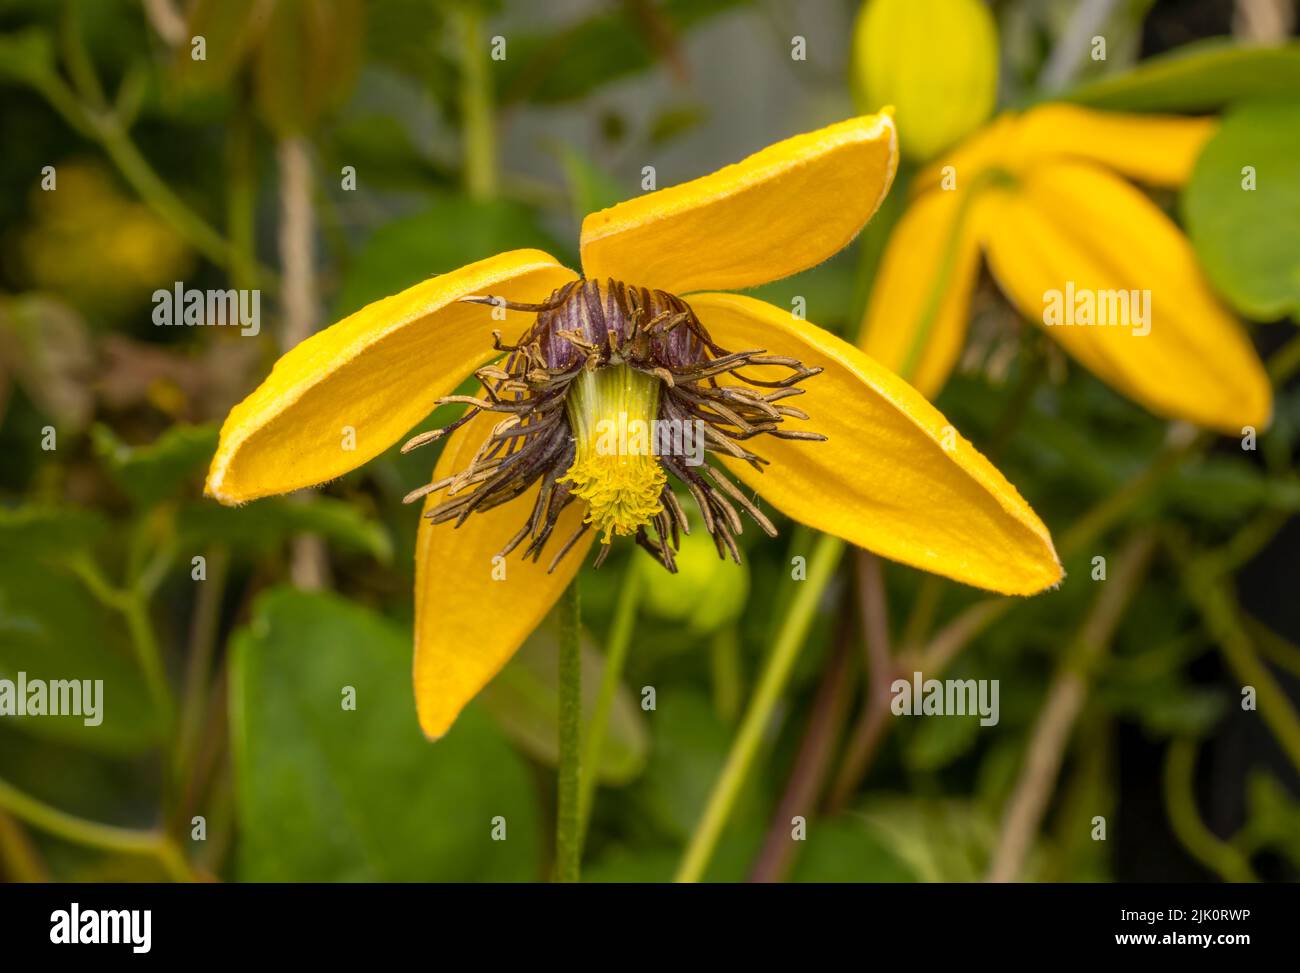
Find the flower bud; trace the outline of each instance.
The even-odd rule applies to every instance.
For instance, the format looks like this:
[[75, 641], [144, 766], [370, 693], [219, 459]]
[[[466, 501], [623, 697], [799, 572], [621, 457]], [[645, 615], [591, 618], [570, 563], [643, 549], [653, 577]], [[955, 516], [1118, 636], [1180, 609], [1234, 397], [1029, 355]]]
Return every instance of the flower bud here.
[[990, 115], [996, 100], [998, 69], [998, 42], [996, 25], [983, 0], [869, 0], [860, 11], [854, 32], [852, 77], [855, 97], [864, 112], [882, 104], [894, 104], [902, 154], [914, 161], [926, 161], [972, 132]]

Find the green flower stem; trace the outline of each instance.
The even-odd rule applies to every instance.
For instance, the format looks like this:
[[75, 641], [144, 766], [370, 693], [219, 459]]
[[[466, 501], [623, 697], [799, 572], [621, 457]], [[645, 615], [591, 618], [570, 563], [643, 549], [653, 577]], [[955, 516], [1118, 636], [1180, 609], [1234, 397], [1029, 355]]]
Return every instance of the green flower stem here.
[[836, 568], [845, 549], [845, 542], [829, 535], [821, 535], [808, 562], [808, 576], [800, 585], [785, 616], [720, 776], [715, 783], [703, 815], [695, 831], [674, 879], [679, 882], [698, 882], [708, 865], [726, 823], [745, 782], [775, 708], [788, 682], [789, 677], [813, 621], [817, 605]]
[[1208, 632], [1217, 643], [1226, 662], [1243, 685], [1255, 687], [1259, 712], [1293, 765], [1300, 770], [1300, 718], [1283, 689], [1255, 651], [1255, 643], [1241, 615], [1236, 599], [1222, 575], [1216, 570], [1212, 558], [1194, 558], [1185, 542], [1174, 540], [1171, 545], [1175, 560], [1181, 566], [1183, 582], [1190, 599], [1200, 614]]
[[26, 794], [0, 779], [0, 807], [41, 830], [74, 843], [117, 853], [148, 856], [157, 859], [176, 881], [192, 881], [194, 876], [179, 849], [171, 839], [161, 832], [129, 829], [89, 821], [61, 811]]
[[126, 622], [135, 654], [155, 704], [158, 708], [165, 727], [171, 728], [175, 717], [175, 705], [166, 677], [158, 644], [145, 600], [132, 591], [123, 599], [120, 610]]
[[1246, 857], [1230, 844], [1221, 840], [1206, 827], [1197, 810], [1193, 784], [1197, 746], [1191, 739], [1180, 739], [1172, 742], [1167, 750], [1164, 771], [1164, 796], [1167, 813], [1175, 835], [1192, 856], [1223, 879], [1230, 882], [1254, 882], [1258, 881]]
[[149, 615], [147, 596], [138, 589], [125, 590], [116, 588], [104, 577], [97, 564], [82, 552], [67, 560], [68, 567], [83, 583], [100, 604], [122, 616], [126, 623], [133, 651], [154, 702], [164, 720], [164, 725], [170, 728], [176, 708], [165, 675], [161, 654]]
[[712, 635], [709, 645], [711, 677], [715, 711], [726, 726], [733, 726], [739, 713], [742, 698], [743, 682], [740, 653], [741, 647], [740, 637], [735, 625], [725, 625]]
[[1290, 339], [1270, 357], [1267, 367], [1270, 376], [1280, 388], [1300, 367], [1300, 334]]
[[231, 242], [233, 261], [229, 269], [232, 283], [239, 289], [253, 289], [256, 285], [256, 188], [255, 135], [253, 123], [242, 100], [229, 129], [227, 148], [228, 183], [226, 205], [226, 229]]
[[1022, 766], [1012, 792], [1005, 805], [997, 842], [992, 854], [986, 881], [997, 883], [1018, 881], [1039, 831], [1058, 780], [1068, 746], [1090, 694], [1096, 672], [1107, 655], [1118, 628], [1149, 567], [1155, 544], [1154, 532], [1143, 530], [1129, 538], [1116, 556], [1111, 579], [1101, 587], [1076, 636], [1066, 650], [1036, 718]]
[[568, 585], [559, 602], [558, 748], [556, 855], [554, 877], [556, 882], [578, 882], [580, 874], [581, 825], [579, 807], [582, 752], [580, 619], [580, 603], [577, 578]]
[[175, 753], [176, 777], [178, 782], [186, 779], [196, 765], [194, 759], [207, 711], [206, 705], [211, 683], [212, 662], [216, 647], [221, 605], [229, 563], [229, 553], [224, 546], [216, 545], [204, 552], [208, 568], [206, 580], [199, 585], [192, 616], [188, 656]]
[[602, 678], [591, 719], [586, 728], [587, 735], [582, 752], [582, 771], [580, 775], [578, 855], [580, 859], [597, 785], [609, 718], [620, 682], [633, 632], [641, 593], [641, 578], [638, 558], [634, 555], [625, 570], [606, 648]]
[[463, 157], [466, 187], [471, 197], [482, 200], [494, 198], [497, 190], [496, 149], [493, 122], [492, 90], [488, 70], [488, 55], [483, 34], [481, 13], [470, 4], [454, 8], [452, 15], [458, 36], [458, 46], [461, 56], [460, 106], [462, 118]]

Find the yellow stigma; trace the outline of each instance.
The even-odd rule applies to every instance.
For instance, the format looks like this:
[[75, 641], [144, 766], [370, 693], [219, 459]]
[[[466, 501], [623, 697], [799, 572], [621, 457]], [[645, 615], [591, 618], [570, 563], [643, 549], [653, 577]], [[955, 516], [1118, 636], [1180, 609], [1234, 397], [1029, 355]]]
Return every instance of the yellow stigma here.
[[654, 426], [659, 404], [660, 379], [624, 365], [613, 365], [580, 373], [568, 392], [566, 408], [575, 442], [575, 460], [562, 480], [572, 482], [575, 494], [590, 506], [586, 521], [602, 533], [601, 543], [609, 543], [612, 535], [631, 535], [662, 511], [661, 496], [667, 478], [654, 453]]

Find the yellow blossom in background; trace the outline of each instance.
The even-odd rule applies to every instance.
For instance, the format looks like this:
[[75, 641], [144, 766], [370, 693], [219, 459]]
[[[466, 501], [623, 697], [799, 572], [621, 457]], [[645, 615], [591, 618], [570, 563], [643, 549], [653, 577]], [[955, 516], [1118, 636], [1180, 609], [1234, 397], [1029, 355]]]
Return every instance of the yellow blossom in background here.
[[33, 288], [71, 294], [82, 307], [113, 311], [146, 298], [154, 289], [184, 277], [194, 265], [193, 254], [177, 234], [141, 203], [122, 195], [107, 172], [94, 163], [74, 162], [54, 166], [52, 188], [35, 187], [30, 195], [34, 222], [19, 236], [21, 264]]
[[855, 98], [860, 105], [892, 104], [896, 106], [902, 155], [907, 158], [924, 162], [972, 132], [990, 116], [996, 103], [999, 53], [996, 24], [984, 0], [871, 0], [860, 9], [853, 36], [853, 77]]
[[970, 300], [983, 257], [1001, 290], [1023, 316], [1041, 325], [1067, 352], [1114, 388], [1156, 414], [1232, 434], [1269, 424], [1273, 398], [1266, 372], [1245, 331], [1211, 291], [1188, 240], [1174, 222], [1137, 186], [1182, 187], [1216, 123], [1213, 119], [1107, 113], [1052, 102], [1021, 113], [1006, 113], [953, 151], [938, 158], [915, 179], [907, 208], [889, 238], [866, 312], [860, 344], [873, 357], [907, 377], [928, 397], [938, 395], [960, 356], [970, 316]]

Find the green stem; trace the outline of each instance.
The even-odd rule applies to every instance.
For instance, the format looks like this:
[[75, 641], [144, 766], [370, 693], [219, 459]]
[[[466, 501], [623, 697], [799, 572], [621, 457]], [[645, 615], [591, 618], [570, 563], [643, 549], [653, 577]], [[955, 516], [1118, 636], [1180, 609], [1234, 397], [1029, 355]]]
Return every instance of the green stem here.
[[1295, 335], [1270, 357], [1267, 367], [1270, 376], [1279, 388], [1300, 368], [1300, 335]]
[[174, 843], [165, 835], [157, 831], [143, 831], [118, 827], [91, 821], [66, 813], [20, 791], [5, 781], [0, 780], [0, 807], [43, 831], [74, 843], [117, 853], [151, 856], [159, 860], [176, 880], [186, 881], [194, 877]]
[[559, 605], [558, 744], [557, 806], [555, 882], [578, 882], [580, 873], [581, 822], [579, 810], [582, 755], [581, 696], [580, 609], [578, 583], [575, 577], [562, 596]]
[[226, 227], [233, 253], [233, 261], [229, 270], [232, 283], [239, 289], [253, 289], [256, 285], [255, 221], [256, 201], [256, 177], [253, 122], [241, 102], [241, 109], [236, 112], [231, 123], [228, 146], [228, 186], [226, 206]]
[[743, 677], [741, 667], [740, 651], [741, 647], [740, 637], [734, 625], [726, 625], [713, 634], [709, 644], [711, 679], [713, 688], [715, 711], [726, 726], [734, 725], [741, 705]]
[[[110, 109], [84, 104], [61, 78], [52, 75], [33, 80], [33, 86], [74, 130], [99, 143], [131, 187], [150, 208], [201, 254], [223, 268], [230, 268], [238, 256], [236, 248], [171, 190], [136, 147], [122, 121]], [[263, 287], [273, 291], [275, 284], [273, 276], [259, 269]]]
[[151, 208], [204, 256], [220, 266], [229, 268], [235, 261], [237, 256], [232, 246], [208, 223], [187, 206], [166, 184], [148, 163], [124, 130], [111, 115], [100, 116], [93, 126], [101, 145], [131, 186]]
[[222, 546], [212, 546], [206, 552], [207, 574], [205, 580], [199, 583], [192, 615], [188, 661], [186, 669], [175, 752], [177, 781], [183, 780], [193, 766], [202, 727], [206, 718], [206, 704], [211, 682], [212, 661], [215, 653], [221, 606], [229, 560], [228, 551]]
[[1196, 745], [1191, 739], [1179, 739], [1171, 743], [1166, 754], [1164, 778], [1164, 794], [1166, 809], [1175, 834], [1186, 849], [1202, 864], [1225, 880], [1232, 882], [1255, 882], [1257, 879], [1247, 859], [1232, 845], [1221, 840], [1206, 827], [1197, 811], [1194, 788]]
[[599, 774], [609, 718], [621, 679], [634, 627], [641, 590], [639, 563], [634, 554], [624, 573], [607, 644], [601, 682], [591, 719], [586, 728], [587, 735], [582, 754], [582, 772], [580, 776], [578, 853], [580, 857], [588, 825]]
[[750, 770], [762, 739], [813, 621], [818, 603], [837, 566], [845, 548], [845, 541], [824, 534], [819, 539], [809, 560], [807, 578], [800, 586], [782, 623], [721, 774], [715, 783], [703, 815], [693, 835], [675, 878], [679, 882], [699, 882], [709, 862]]
[[481, 200], [493, 198], [497, 192], [496, 150], [492, 114], [492, 91], [488, 71], [488, 58], [483, 35], [481, 13], [470, 4], [455, 9], [452, 15], [458, 35], [461, 65], [460, 104], [462, 119], [463, 158], [467, 190], [472, 198]]
[[174, 703], [167, 683], [161, 654], [149, 616], [147, 598], [138, 589], [126, 590], [116, 588], [104, 577], [97, 564], [82, 552], [68, 559], [68, 567], [82, 582], [100, 604], [122, 616], [127, 626], [132, 648], [154, 702], [169, 728], [174, 715]]
[[175, 717], [175, 706], [166, 678], [160, 651], [146, 604], [143, 599], [128, 592], [121, 602], [120, 609], [127, 624], [133, 648], [151, 694], [166, 727], [170, 728]]
[[1300, 718], [1285, 691], [1256, 653], [1252, 638], [1241, 618], [1236, 600], [1225, 581], [1203, 560], [1193, 560], [1185, 544], [1175, 542], [1173, 549], [1176, 560], [1182, 567], [1183, 581], [1192, 602], [1200, 613], [1210, 635], [1217, 643], [1224, 658], [1243, 686], [1255, 687], [1259, 712], [1293, 765], [1300, 770]]

